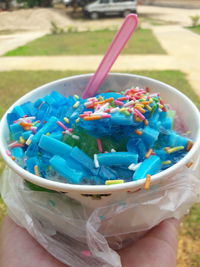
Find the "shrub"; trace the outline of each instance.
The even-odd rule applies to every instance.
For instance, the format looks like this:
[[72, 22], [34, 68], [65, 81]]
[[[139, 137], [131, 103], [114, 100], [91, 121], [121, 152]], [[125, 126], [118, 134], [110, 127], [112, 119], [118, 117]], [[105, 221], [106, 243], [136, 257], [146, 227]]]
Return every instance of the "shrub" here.
[[199, 24], [200, 16], [200, 15], [192, 15], [194, 16], [190, 16], [190, 17], [192, 21], [192, 26], [194, 27], [198, 25]]
[[59, 34], [64, 32], [64, 30], [62, 28], [58, 27], [58, 25], [53, 21], [51, 21], [51, 30], [50, 28], [51, 34]]

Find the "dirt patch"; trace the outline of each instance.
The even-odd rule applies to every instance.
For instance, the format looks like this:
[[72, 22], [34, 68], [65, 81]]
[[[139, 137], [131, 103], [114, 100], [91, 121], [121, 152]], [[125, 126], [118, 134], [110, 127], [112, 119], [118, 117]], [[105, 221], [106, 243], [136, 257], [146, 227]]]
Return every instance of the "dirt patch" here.
[[199, 240], [195, 240], [189, 236], [184, 235], [180, 235], [179, 240], [178, 250], [177, 257], [177, 267], [185, 267], [192, 266], [196, 267], [200, 266], [195, 264], [195, 258], [198, 254], [199, 256], [200, 248], [200, 242]]
[[60, 27], [67, 27], [71, 25], [73, 23], [69, 17], [65, 16], [59, 12], [58, 12], [52, 8], [44, 9], [46, 8], [35, 8], [33, 9], [24, 9], [8, 12], [1, 12], [0, 15], [0, 30], [15, 30], [44, 31], [49, 31], [51, 27], [51, 21], [53, 21]]
[[57, 26], [66, 30], [70, 27], [75, 27], [78, 31], [85, 30], [95, 30], [105, 28], [118, 28], [121, 24], [124, 18], [115, 17], [96, 20], [91, 20], [84, 17], [82, 13], [81, 9], [74, 14], [71, 9], [68, 9], [62, 6], [58, 8], [44, 8], [24, 9], [8, 12], [0, 12], [0, 31], [6, 31], [10, 30], [11, 31], [15, 30], [20, 31], [18, 30], [31, 31], [50, 31], [51, 27], [52, 20]]
[[[69, 27], [75, 27], [79, 30], [93, 30], [105, 28], [116, 28], [120, 26], [123, 20], [123, 17], [110, 17], [97, 20], [92, 20], [84, 18], [80, 9], [74, 14], [71, 9], [67, 8], [60, 4], [54, 8], [40, 8], [24, 9], [8, 12], [0, 12], [0, 30], [17, 30], [42, 31], [49, 31], [51, 28], [51, 21], [55, 22], [60, 28], [66, 29]], [[190, 15], [200, 14], [200, 9], [193, 10], [173, 8], [169, 8], [146, 6], [138, 6], [138, 14], [140, 23], [144, 24], [144, 20], [150, 24], [162, 24], [163, 22], [167, 24], [178, 24], [182, 25], [187, 26], [191, 25]]]

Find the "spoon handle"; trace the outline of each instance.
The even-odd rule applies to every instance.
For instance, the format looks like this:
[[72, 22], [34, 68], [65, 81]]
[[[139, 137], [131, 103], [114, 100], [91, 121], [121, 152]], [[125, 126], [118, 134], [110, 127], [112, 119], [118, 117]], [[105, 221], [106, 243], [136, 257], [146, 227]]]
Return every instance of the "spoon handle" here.
[[116, 60], [118, 56], [124, 47], [134, 31], [137, 26], [138, 22], [137, 15], [133, 14], [129, 14], [125, 19], [124, 22], [114, 38], [111, 44], [103, 58], [95, 73], [90, 79], [83, 93], [82, 97], [85, 98], [92, 97], [97, 91], [107, 76], [112, 66]]

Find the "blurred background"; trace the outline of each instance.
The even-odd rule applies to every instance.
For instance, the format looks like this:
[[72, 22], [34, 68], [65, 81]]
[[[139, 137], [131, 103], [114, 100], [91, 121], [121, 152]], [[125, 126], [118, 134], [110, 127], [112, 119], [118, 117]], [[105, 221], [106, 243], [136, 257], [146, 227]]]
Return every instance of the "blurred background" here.
[[[170, 84], [180, 90], [193, 100], [196, 105], [200, 108], [200, 24], [200, 0], [97, 0], [0, 0], [0, 117], [9, 106], [19, 97], [38, 86], [56, 79], [81, 73], [94, 72], [107, 48], [126, 15], [132, 12], [138, 14], [139, 20], [139, 25], [134, 35], [113, 67], [111, 71], [134, 73], [149, 76]], [[177, 267], [200, 266], [200, 205], [196, 204], [183, 220], [181, 226], [177, 262]], [[0, 222], [6, 213], [6, 207], [0, 198]], [[0, 167], [1, 173], [5, 165], [0, 158]]]

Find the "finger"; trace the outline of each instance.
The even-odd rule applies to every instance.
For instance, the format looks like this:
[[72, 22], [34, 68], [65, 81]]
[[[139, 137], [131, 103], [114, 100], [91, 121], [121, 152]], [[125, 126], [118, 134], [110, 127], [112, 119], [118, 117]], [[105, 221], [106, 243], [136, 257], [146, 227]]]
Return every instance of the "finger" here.
[[161, 222], [158, 226], [154, 227], [150, 232], [147, 233], [148, 237], [157, 238], [155, 239], [160, 240], [167, 243], [170, 247], [176, 247], [178, 239], [178, 232], [180, 224], [180, 221], [174, 218], [170, 218]]
[[33, 239], [26, 230], [18, 226], [7, 216], [6, 216], [3, 223], [0, 234], [0, 257], [1, 267], [11, 267], [15, 266], [26, 267], [33, 267], [37, 266], [44, 267], [67, 267], [67, 266], [59, 262], [42, 247], [40, 246], [38, 242]]
[[152, 266], [157, 267], [176, 267], [176, 253], [178, 240], [177, 235], [178, 237], [178, 228], [179, 222], [175, 219], [170, 219], [162, 222], [157, 226], [150, 230], [143, 238], [136, 242], [131, 246], [127, 248], [120, 251], [119, 253], [121, 257], [123, 267], [148, 267]]

